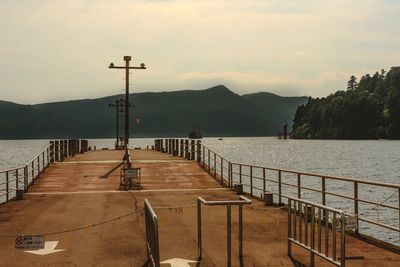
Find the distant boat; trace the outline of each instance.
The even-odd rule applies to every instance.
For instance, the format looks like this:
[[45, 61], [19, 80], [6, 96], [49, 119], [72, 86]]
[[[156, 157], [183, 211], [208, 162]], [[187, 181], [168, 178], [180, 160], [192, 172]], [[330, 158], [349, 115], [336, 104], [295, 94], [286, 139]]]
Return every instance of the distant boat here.
[[199, 124], [196, 122], [192, 129], [189, 133], [189, 138], [192, 139], [202, 139], [202, 135], [201, 133]]

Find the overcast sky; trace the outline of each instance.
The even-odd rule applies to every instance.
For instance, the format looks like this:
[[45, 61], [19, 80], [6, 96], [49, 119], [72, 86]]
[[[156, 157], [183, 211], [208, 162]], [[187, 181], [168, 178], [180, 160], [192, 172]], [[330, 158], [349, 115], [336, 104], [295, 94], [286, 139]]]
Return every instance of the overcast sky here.
[[132, 90], [136, 92], [201, 89], [222, 83], [238, 94], [267, 91], [283, 95], [300, 95], [325, 96], [344, 87], [351, 74], [358, 76], [400, 64], [400, 0], [394, 0], [232, 0], [163, 0], [115, 0], [111, 1], [89, 0], [48, 1], [44, 0], [0, 0], [0, 99], [23, 103], [35, 103], [71, 99], [92, 98], [122, 93], [124, 88], [123, 71], [107, 69], [109, 63], [123, 64], [123, 55], [132, 55], [135, 66], [144, 62], [149, 69], [132, 72]]

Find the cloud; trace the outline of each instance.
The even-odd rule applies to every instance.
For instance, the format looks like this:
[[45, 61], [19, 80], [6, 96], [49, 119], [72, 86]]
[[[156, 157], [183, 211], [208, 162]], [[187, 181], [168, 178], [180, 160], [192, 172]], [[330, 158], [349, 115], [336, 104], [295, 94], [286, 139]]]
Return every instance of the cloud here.
[[224, 1], [220, 0], [190, 1], [181, 0], [159, 1], [98, 0], [86, 1], [26, 1], [22, 4], [16, 1], [0, 1], [0, 28], [4, 42], [0, 42], [0, 54], [2, 61], [0, 68], [0, 98], [27, 103], [74, 98], [93, 97], [122, 92], [123, 84], [123, 72], [106, 69], [110, 61], [121, 65], [123, 55], [133, 55], [134, 64], [146, 63], [148, 70], [133, 73], [132, 81], [135, 90], [146, 91], [151, 90], [198, 89], [218, 83], [225, 83], [237, 92], [271, 90], [279, 94], [294, 94], [322, 96], [343, 87], [349, 74], [361, 74], [398, 64], [400, 56], [397, 50], [400, 41], [399, 16], [400, 7], [398, 2], [386, 0], [357, 0], [353, 1], [275, 0]]

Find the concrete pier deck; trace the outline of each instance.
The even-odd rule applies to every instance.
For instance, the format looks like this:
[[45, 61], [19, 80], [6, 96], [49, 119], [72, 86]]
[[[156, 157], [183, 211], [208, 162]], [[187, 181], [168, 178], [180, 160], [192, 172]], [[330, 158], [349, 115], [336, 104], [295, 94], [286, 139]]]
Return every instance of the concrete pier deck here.
[[[122, 156], [122, 151], [104, 150], [85, 153], [51, 165], [29, 190], [22, 201], [13, 201], [0, 205], [0, 266], [146, 266], [145, 229], [143, 207], [144, 199], [148, 198], [159, 218], [160, 253], [161, 261], [177, 258], [197, 260], [197, 233], [196, 200], [198, 196], [213, 200], [238, 198], [233, 192], [220, 186], [216, 181], [200, 168], [196, 162], [149, 150], [138, 150], [132, 151], [134, 167], [141, 167], [143, 191], [119, 191], [119, 168]], [[292, 262], [287, 256], [287, 212], [273, 207], [266, 207], [261, 201], [253, 200], [253, 204], [244, 208], [244, 266], [293, 266]], [[203, 260], [199, 266], [226, 266], [226, 207], [203, 207]], [[347, 257], [363, 255], [364, 259], [347, 260], [347, 266], [400, 266], [400, 255], [391, 252], [352, 237], [347, 237]], [[46, 234], [46, 241], [59, 241], [56, 248], [64, 251], [43, 255], [32, 254], [14, 248], [15, 235]], [[232, 208], [232, 260], [233, 266], [239, 266], [238, 256], [237, 209]], [[308, 265], [308, 252], [293, 245], [293, 255]], [[317, 266], [332, 266], [332, 265], [317, 259]], [[196, 262], [189, 265], [196, 266]]]

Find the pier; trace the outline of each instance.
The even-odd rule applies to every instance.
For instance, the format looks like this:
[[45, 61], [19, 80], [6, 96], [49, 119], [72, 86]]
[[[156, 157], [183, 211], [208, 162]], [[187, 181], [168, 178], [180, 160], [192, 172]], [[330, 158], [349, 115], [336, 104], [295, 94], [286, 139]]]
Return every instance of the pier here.
[[[1, 172], [8, 177], [1, 194], [7, 199], [0, 206], [0, 266], [39, 266], [56, 265], [99, 266], [300, 266], [400, 266], [399, 247], [363, 235], [356, 229], [346, 231], [345, 218], [357, 213], [356, 224], [367, 223], [399, 233], [399, 227], [389, 225], [358, 215], [361, 204], [378, 205], [383, 208], [391, 209], [399, 217], [399, 206], [386, 203], [376, 203], [362, 195], [363, 186], [371, 186], [400, 191], [400, 185], [374, 182], [255, 166], [232, 162], [204, 146], [199, 140], [177, 139], [156, 139], [152, 150], [130, 150], [133, 166], [140, 169], [140, 190], [121, 190], [120, 183], [124, 152], [120, 150], [89, 150], [87, 142], [67, 141], [53, 141], [38, 157], [24, 166]], [[56, 246], [45, 248], [42, 254], [36, 254], [15, 248], [16, 238], [26, 235], [43, 235], [47, 242], [53, 241]], [[334, 194], [351, 202], [352, 210], [345, 212], [329, 205], [329, 197]], [[338, 181], [350, 184], [354, 195], [341, 195], [329, 188], [329, 181]], [[317, 202], [304, 200], [301, 195], [305, 190], [319, 193], [322, 199]], [[306, 183], [306, 179], [317, 179], [313, 187]]]

